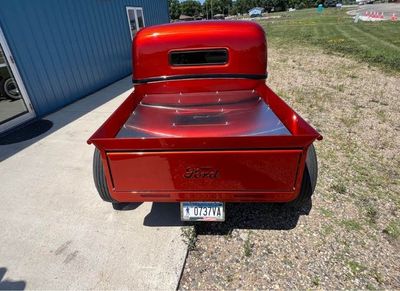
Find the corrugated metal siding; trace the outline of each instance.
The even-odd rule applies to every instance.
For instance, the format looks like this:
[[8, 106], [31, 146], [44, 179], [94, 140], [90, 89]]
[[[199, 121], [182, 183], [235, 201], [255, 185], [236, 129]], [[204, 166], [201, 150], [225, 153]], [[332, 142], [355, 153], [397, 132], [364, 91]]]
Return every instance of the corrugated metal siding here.
[[126, 76], [131, 73], [131, 42], [126, 10], [126, 6], [143, 7], [146, 26], [168, 22], [168, 7], [167, 0], [61, 0], [9, 0], [1, 2], [0, 11], [0, 24], [7, 40], [37, 115], [41, 116], [56, 110], [109, 84]]

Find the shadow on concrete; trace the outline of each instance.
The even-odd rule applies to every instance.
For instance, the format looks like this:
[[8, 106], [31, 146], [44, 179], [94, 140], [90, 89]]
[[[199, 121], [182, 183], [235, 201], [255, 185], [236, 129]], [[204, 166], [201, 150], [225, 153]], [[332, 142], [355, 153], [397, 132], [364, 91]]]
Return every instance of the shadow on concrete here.
[[0, 290], [24, 290], [26, 286], [26, 282], [24, 281], [17, 281], [3, 280], [7, 271], [7, 269], [3, 267], [0, 267]]
[[180, 203], [159, 203], [153, 202], [151, 210], [149, 213], [144, 219], [143, 225], [152, 227], [167, 226], [182, 226], [186, 224], [180, 220]]
[[312, 207], [311, 198], [301, 210], [297, 210], [287, 207], [283, 204], [261, 203], [226, 203], [225, 207], [226, 213], [225, 222], [192, 222], [194, 223], [182, 222], [180, 219], [180, 203], [154, 203], [150, 212], [144, 219], [144, 225], [153, 227], [194, 225], [197, 234], [204, 235], [226, 235], [232, 232], [233, 229], [245, 229], [286, 230], [290, 230], [296, 227], [300, 216], [303, 215], [308, 215]]
[[[112, 84], [88, 96], [78, 100], [50, 115], [46, 117], [46, 120], [30, 122], [22, 125], [15, 129], [0, 135], [0, 162], [4, 160], [51, 134], [62, 128], [77, 119], [83, 116], [109, 101], [115, 97], [133, 88], [130, 76], [125, 78]], [[37, 131], [33, 134], [25, 128], [31, 126]]]
[[18, 130], [11, 132], [0, 139], [0, 145], [6, 145], [13, 144], [29, 140], [37, 137], [45, 133], [52, 128], [54, 122], [44, 119], [40, 119], [33, 122], [23, 127]]

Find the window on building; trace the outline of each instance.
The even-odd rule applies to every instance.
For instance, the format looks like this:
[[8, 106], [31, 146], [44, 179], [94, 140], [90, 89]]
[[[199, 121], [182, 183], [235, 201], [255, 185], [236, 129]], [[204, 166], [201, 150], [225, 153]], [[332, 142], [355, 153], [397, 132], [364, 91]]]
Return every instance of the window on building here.
[[1, 49], [0, 52], [0, 67], [6, 66], [6, 63], [4, 55]]
[[131, 37], [133, 40], [133, 38], [138, 30], [139, 30], [145, 26], [145, 22], [143, 13], [143, 9], [140, 7], [128, 7], [126, 8]]

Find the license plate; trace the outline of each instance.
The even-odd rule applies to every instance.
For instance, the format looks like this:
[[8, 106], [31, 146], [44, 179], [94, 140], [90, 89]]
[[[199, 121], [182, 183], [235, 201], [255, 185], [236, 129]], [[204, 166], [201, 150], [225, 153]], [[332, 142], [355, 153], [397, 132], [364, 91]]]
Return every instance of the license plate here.
[[222, 202], [180, 202], [181, 214], [181, 221], [225, 221], [225, 204]]

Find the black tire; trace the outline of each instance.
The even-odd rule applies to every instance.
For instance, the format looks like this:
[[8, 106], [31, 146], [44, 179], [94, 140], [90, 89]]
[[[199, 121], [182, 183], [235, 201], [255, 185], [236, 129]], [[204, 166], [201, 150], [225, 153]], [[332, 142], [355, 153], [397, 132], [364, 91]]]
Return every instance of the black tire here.
[[301, 209], [305, 208], [309, 205], [311, 205], [311, 198], [314, 191], [316, 187], [318, 172], [318, 166], [316, 152], [314, 146], [311, 144], [307, 152], [306, 164], [303, 176], [301, 188], [299, 195], [296, 199], [286, 204], [289, 207], [295, 209]]
[[[14, 78], [9, 78], [5, 80], [4, 79], [3, 88], [4, 93], [8, 99], [15, 101], [20, 99], [21, 97], [21, 93], [20, 95], [19, 89], [16, 82]], [[13, 86], [17, 93], [10, 91], [9, 90], [9, 86]]]
[[96, 148], [94, 152], [93, 161], [93, 176], [95, 185], [100, 197], [105, 201], [112, 203], [113, 210], [132, 210], [136, 208], [142, 204], [142, 202], [138, 202], [134, 203], [130, 202], [119, 202], [113, 199], [110, 194], [108, 190], [107, 184], [101, 157], [100, 151]]
[[0, 76], [0, 97], [8, 98], [7, 97], [7, 96], [3, 90], [5, 80]]
[[100, 151], [96, 148], [94, 152], [93, 161], [93, 176], [95, 185], [100, 197], [105, 201], [108, 202], [115, 203], [119, 203], [113, 199], [112, 198], [108, 190], [107, 184], [101, 157]]

